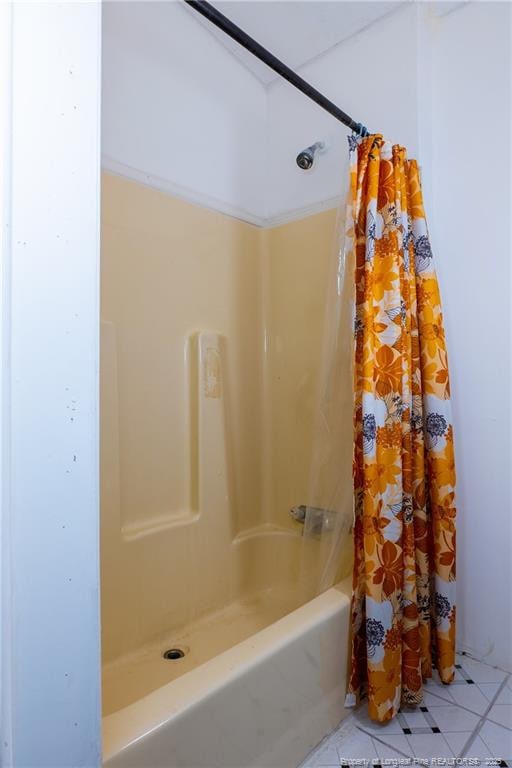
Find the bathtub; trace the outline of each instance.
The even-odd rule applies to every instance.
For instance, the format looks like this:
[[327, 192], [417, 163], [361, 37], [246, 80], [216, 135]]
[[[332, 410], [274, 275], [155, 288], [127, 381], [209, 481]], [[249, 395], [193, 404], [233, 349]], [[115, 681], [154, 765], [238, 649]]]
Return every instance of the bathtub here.
[[[350, 611], [350, 583], [347, 579], [229, 649], [119, 710], [105, 717], [103, 723], [103, 743], [104, 765], [109, 768], [244, 768], [296, 768], [308, 753], [346, 714], [343, 705], [345, 693]], [[157, 661], [164, 677], [169, 663], [160, 656]]]

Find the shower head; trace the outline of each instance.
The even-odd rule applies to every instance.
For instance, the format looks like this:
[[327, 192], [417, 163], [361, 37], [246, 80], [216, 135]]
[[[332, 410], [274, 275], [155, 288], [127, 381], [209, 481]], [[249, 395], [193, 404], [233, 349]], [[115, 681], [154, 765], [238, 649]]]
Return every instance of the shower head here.
[[319, 141], [303, 150], [297, 155], [296, 160], [297, 165], [303, 170], [310, 170], [312, 167], [314, 162], [314, 158], [317, 151], [321, 153], [325, 150], [325, 142]]

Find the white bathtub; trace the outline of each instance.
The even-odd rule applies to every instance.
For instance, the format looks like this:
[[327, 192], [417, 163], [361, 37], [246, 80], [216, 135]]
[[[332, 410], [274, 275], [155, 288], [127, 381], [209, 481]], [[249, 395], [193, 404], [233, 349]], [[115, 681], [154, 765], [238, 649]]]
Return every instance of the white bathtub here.
[[350, 608], [350, 583], [347, 579], [244, 641], [122, 709], [103, 719], [104, 765], [110, 768], [245, 768], [295, 768], [315, 745], [343, 718], [348, 648]]

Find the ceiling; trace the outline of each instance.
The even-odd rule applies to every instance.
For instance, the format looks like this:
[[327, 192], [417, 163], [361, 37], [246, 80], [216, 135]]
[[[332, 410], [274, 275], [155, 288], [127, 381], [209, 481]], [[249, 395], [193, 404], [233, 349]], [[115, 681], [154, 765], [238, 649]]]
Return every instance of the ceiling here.
[[[378, 19], [396, 9], [404, 0], [380, 0], [376, 1], [356, 0], [268, 0], [215, 0], [212, 4], [225, 15], [291, 68], [296, 70], [326, 51], [357, 33]], [[274, 72], [190, 7], [189, 12], [195, 15], [230, 52], [266, 86], [278, 78]]]

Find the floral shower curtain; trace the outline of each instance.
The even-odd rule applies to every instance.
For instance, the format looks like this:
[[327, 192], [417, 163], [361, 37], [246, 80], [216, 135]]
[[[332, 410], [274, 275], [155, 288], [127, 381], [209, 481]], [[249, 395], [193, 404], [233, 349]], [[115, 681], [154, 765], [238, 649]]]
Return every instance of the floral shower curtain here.
[[352, 705], [366, 692], [370, 718], [383, 722], [392, 718], [401, 706], [422, 702], [422, 680], [431, 676], [434, 665], [444, 683], [453, 681], [455, 656], [455, 473], [448, 370], [440, 298], [424, 213], [419, 171], [416, 161], [406, 159], [405, 150], [376, 135], [350, 140], [350, 189], [347, 216], [346, 246], [355, 264], [354, 444], [355, 552], [352, 606], [352, 656], [347, 705]]

